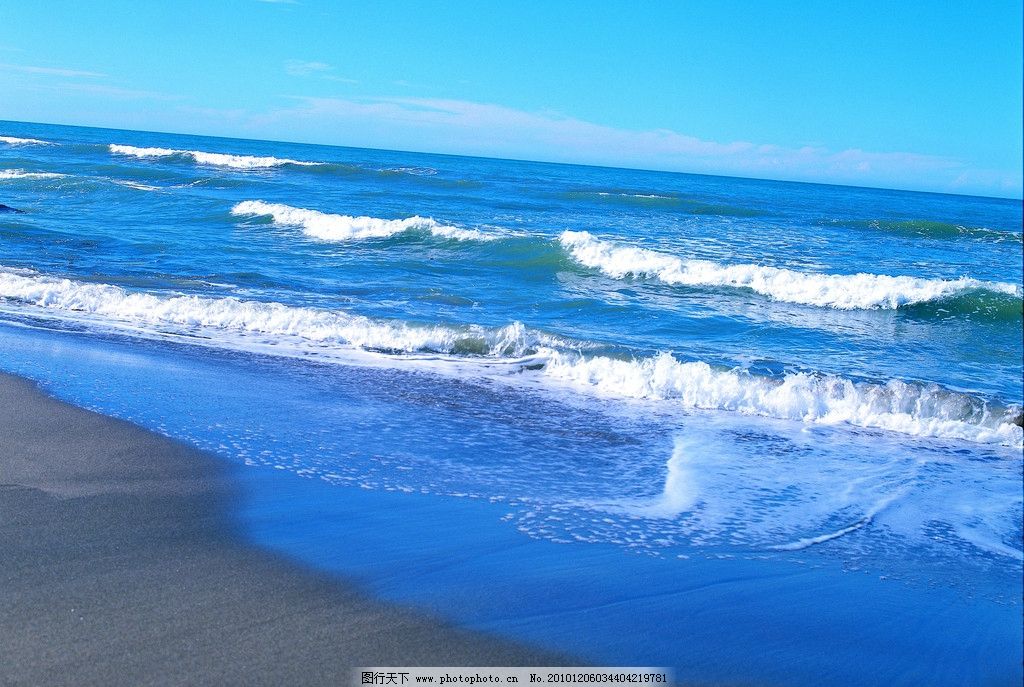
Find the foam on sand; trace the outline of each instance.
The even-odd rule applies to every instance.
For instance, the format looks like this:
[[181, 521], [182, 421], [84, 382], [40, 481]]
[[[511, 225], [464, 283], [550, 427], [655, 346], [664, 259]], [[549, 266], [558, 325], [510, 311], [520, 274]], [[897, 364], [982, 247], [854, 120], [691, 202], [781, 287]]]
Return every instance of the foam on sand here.
[[1021, 298], [1021, 287], [1015, 284], [982, 281], [968, 278], [949, 280], [870, 274], [841, 275], [803, 272], [753, 264], [724, 265], [705, 260], [690, 260], [651, 250], [599, 239], [584, 231], [564, 231], [558, 240], [576, 262], [584, 266], [597, 269], [608, 276], [619, 279], [631, 276], [654, 278], [669, 285], [747, 288], [778, 301], [848, 310], [855, 309], [894, 309], [908, 305], [942, 300], [970, 293], [985, 292]]
[[263, 216], [272, 218], [275, 224], [299, 228], [308, 236], [325, 241], [337, 242], [373, 238], [382, 238], [412, 230], [424, 230], [438, 237], [459, 240], [487, 240], [493, 237], [476, 230], [465, 229], [440, 224], [432, 219], [415, 216], [409, 218], [391, 220], [365, 216], [356, 217], [347, 215], [333, 214], [276, 203], [267, 203], [263, 201], [245, 201], [235, 205], [230, 212], [237, 216]]

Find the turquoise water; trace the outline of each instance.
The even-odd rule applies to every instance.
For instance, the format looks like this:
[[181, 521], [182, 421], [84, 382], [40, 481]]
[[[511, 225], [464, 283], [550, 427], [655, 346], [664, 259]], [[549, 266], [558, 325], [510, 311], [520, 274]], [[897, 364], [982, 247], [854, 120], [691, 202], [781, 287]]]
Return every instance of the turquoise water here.
[[781, 684], [1020, 683], [1021, 509], [1021, 208], [1020, 201], [3, 122], [0, 137], [0, 202], [25, 212], [0, 214], [0, 367], [40, 380], [52, 393], [196, 444], [244, 467], [251, 493], [238, 521], [253, 540], [319, 567], [359, 578], [381, 596], [420, 606], [464, 624], [572, 651], [594, 662], [674, 665], [681, 680]]

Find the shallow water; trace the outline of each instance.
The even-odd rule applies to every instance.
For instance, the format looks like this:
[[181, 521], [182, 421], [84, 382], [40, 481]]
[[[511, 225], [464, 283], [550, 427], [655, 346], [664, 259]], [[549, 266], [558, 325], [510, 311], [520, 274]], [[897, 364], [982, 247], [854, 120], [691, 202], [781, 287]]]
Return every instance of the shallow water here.
[[336, 148], [7, 123], [0, 134], [42, 143], [0, 143], [0, 202], [26, 211], [0, 217], [0, 366], [39, 380], [56, 395], [175, 436], [252, 468], [251, 501], [238, 515], [249, 537], [311, 564], [358, 577], [383, 596], [426, 607], [466, 624], [572, 650], [596, 662], [677, 665], [680, 679], [796, 683], [1020, 682], [1021, 429], [1010, 423], [1021, 404], [1021, 207], [1015, 201]]

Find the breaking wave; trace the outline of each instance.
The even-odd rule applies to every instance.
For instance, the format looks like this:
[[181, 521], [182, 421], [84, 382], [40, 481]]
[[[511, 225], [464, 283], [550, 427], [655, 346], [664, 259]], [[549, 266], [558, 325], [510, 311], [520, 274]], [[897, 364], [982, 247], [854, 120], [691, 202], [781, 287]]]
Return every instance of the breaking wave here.
[[52, 142], [30, 138], [23, 138], [8, 136], [0, 136], [0, 142], [12, 145], [57, 145]]
[[0, 302], [41, 309], [70, 318], [98, 318], [100, 322], [153, 332], [199, 333], [216, 345], [235, 346], [239, 337], [270, 345], [283, 354], [293, 343], [309, 354], [322, 350], [358, 349], [385, 354], [433, 353], [454, 356], [466, 362], [500, 359], [516, 363], [511, 370], [592, 394], [670, 402], [689, 408], [722, 410], [807, 422], [851, 425], [910, 434], [1017, 446], [1022, 445], [1021, 406], [1004, 404], [930, 384], [895, 380], [882, 383], [855, 381], [834, 375], [802, 373], [768, 376], [741, 369], [715, 368], [702, 361], [683, 362], [666, 352], [647, 358], [621, 359], [585, 353], [596, 346], [532, 330], [517, 322], [499, 328], [474, 325], [420, 325], [397, 321], [376, 320], [346, 312], [239, 299], [132, 292], [113, 285], [72, 281], [19, 270], [0, 270]]
[[271, 341], [293, 339], [316, 344], [338, 344], [377, 352], [467, 354], [507, 357], [520, 357], [554, 341], [552, 337], [530, 334], [519, 322], [495, 330], [477, 326], [456, 327], [437, 325], [420, 325], [375, 320], [339, 311], [285, 305], [280, 303], [184, 295], [161, 295], [130, 291], [114, 285], [73, 281], [4, 268], [0, 273], [0, 299], [76, 315], [97, 316], [106, 320], [132, 325], [181, 327], [183, 331], [198, 328], [262, 335]]
[[666, 353], [640, 360], [620, 360], [602, 356], [590, 357], [555, 352], [550, 355], [544, 370], [547, 375], [611, 395], [639, 399], [673, 400], [687, 407], [735, 411], [746, 414], [827, 424], [843, 423], [913, 435], [961, 439], [985, 443], [1021, 444], [1020, 406], [995, 404], [971, 395], [950, 391], [937, 385], [893, 380], [884, 383], [856, 382], [839, 376], [810, 373], [792, 373], [780, 376], [757, 375], [741, 369], [717, 369], [701, 361], [683, 362]]
[[613, 278], [650, 277], [671, 285], [746, 288], [779, 301], [847, 310], [860, 309], [894, 309], [904, 306], [950, 299], [960, 296], [983, 293], [1020, 300], [1021, 286], [1009, 283], [981, 281], [969, 278], [948, 280], [869, 274], [840, 275], [802, 272], [753, 264], [723, 265], [707, 260], [684, 259], [644, 248], [618, 244], [596, 238], [586, 231], [564, 231], [559, 238], [560, 243], [579, 264], [596, 269]]
[[141, 158], [150, 157], [173, 157], [188, 158], [199, 164], [226, 167], [236, 169], [265, 169], [288, 165], [301, 166], [315, 166], [321, 163], [266, 156], [237, 155], [188, 150], [171, 149], [154, 147], [138, 147], [111, 143], [108, 147], [111, 153], [132, 156]]
[[263, 216], [272, 218], [274, 224], [299, 228], [308, 236], [322, 240], [336, 242], [372, 238], [382, 238], [412, 230], [427, 231], [437, 237], [458, 240], [489, 240], [498, 237], [473, 229], [465, 229], [440, 224], [432, 219], [417, 216], [392, 220], [363, 216], [358, 217], [327, 213], [280, 204], [260, 201], [245, 201], [235, 205], [230, 212], [236, 216]]

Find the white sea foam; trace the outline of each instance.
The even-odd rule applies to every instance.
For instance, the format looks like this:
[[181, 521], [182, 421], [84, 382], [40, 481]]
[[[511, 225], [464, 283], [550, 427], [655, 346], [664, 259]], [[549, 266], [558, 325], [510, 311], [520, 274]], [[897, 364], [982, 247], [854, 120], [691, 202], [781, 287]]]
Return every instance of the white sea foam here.
[[110, 181], [115, 184], [138, 190], [149, 191], [155, 191], [162, 190], [158, 187], [149, 185], [129, 180], [111, 179]]
[[675, 436], [673, 452], [666, 465], [666, 475], [662, 493], [647, 503], [641, 504], [628, 509], [634, 514], [650, 518], [661, 518], [672, 519], [689, 510], [695, 505], [700, 497], [700, 490], [696, 482], [695, 471], [692, 464], [694, 455], [697, 451], [683, 435]]
[[8, 136], [0, 136], [0, 142], [12, 145], [55, 145], [53, 142], [30, 138], [23, 138]]
[[172, 149], [153, 147], [139, 147], [116, 144], [109, 144], [110, 153], [126, 155], [142, 158], [147, 157], [166, 157], [178, 155], [191, 158], [199, 164], [227, 167], [237, 169], [262, 169], [288, 165], [315, 166], [323, 163], [263, 156], [235, 155], [200, 151]]
[[633, 198], [650, 199], [669, 200], [673, 200], [673, 197], [654, 194], [638, 194], [622, 193], [598, 192], [597, 195], [603, 197], [616, 197]]
[[[19, 169], [7, 169], [5, 170], [0, 170], [0, 181], [7, 180], [32, 179], [50, 179], [67, 178], [69, 175], [51, 172], [30, 172]], [[156, 191], [161, 189], [157, 187], [129, 180], [117, 179], [102, 177], [79, 178], [83, 180], [89, 179], [106, 181], [118, 185], [146, 191]]]
[[640, 360], [621, 360], [601, 356], [589, 357], [556, 351], [545, 351], [548, 357], [543, 374], [583, 388], [593, 389], [608, 395], [640, 399], [670, 400], [686, 407], [735, 411], [746, 414], [827, 424], [846, 424], [922, 436], [962, 439], [976, 442], [1021, 445], [1024, 440], [1021, 428], [1010, 422], [1022, 410], [1016, 406], [1004, 409], [991, 407], [980, 399], [931, 385], [894, 380], [881, 384], [858, 382], [832, 375], [797, 373], [776, 377], [754, 375], [742, 370], [715, 369], [703, 362], [683, 362], [666, 353]]
[[663, 401], [687, 407], [722, 410], [814, 423], [847, 424], [908, 434], [1020, 446], [1024, 441], [1021, 428], [1011, 423], [1021, 407], [1000, 408], [978, 398], [930, 385], [893, 380], [883, 384], [856, 382], [837, 376], [801, 373], [776, 378], [756, 375], [740, 370], [715, 369], [703, 362], [681, 362], [668, 353], [634, 361], [582, 354], [589, 346], [528, 329], [518, 322], [502, 327], [422, 325], [372, 319], [344, 312], [240, 299], [130, 292], [113, 285], [79, 282], [3, 268], [0, 272], [0, 301], [37, 308], [75, 319], [86, 318], [143, 330], [193, 333], [197, 330], [221, 345], [236, 346], [238, 336], [273, 346], [295, 344], [305, 351], [355, 349], [388, 353], [440, 353], [466, 361], [530, 358], [528, 371], [535, 370], [538, 379], [591, 394]]
[[113, 285], [88, 283], [5, 270], [0, 272], [0, 298], [39, 307], [73, 314], [93, 316], [137, 326], [178, 326], [188, 329], [196, 327], [262, 335], [270, 340], [291, 338], [320, 344], [332, 344], [384, 352], [434, 352], [456, 354], [464, 352], [496, 356], [519, 356], [532, 347], [551, 339], [532, 335], [519, 322], [497, 329], [478, 327], [418, 326], [400, 322], [377, 321], [344, 312], [284, 305], [279, 303], [180, 295], [168, 296], [128, 291]]
[[33, 179], [47, 179], [62, 178], [68, 175], [49, 172], [29, 172], [18, 169], [6, 169], [0, 171], [0, 180]]
[[834, 540], [857, 531], [869, 525], [877, 518], [879, 514], [900, 498], [904, 496], [907, 489], [895, 491], [884, 496], [871, 506], [864, 515], [851, 524], [836, 530], [813, 536], [803, 537], [790, 542], [769, 546], [770, 549], [781, 551], [798, 551]]
[[559, 238], [560, 243], [576, 261], [585, 266], [598, 269], [608, 276], [621, 279], [630, 276], [655, 278], [665, 283], [674, 285], [748, 288], [775, 300], [838, 309], [893, 309], [906, 305], [938, 300], [973, 291], [985, 290], [1020, 297], [1020, 285], [1000, 282], [989, 282], [966, 278], [947, 280], [868, 274], [840, 275], [802, 272], [752, 264], [724, 265], [705, 260], [689, 260], [647, 249], [620, 244], [596, 238], [588, 232], [564, 231]]
[[429, 231], [434, 236], [457, 240], [488, 240], [495, 237], [474, 229], [465, 229], [440, 224], [432, 219], [417, 216], [392, 220], [363, 216], [358, 217], [326, 213], [282, 204], [259, 201], [245, 201], [235, 205], [230, 212], [237, 216], [270, 216], [276, 224], [300, 228], [308, 236], [322, 240], [336, 242], [372, 238], [381, 238], [411, 230]]
[[395, 168], [389, 168], [382, 171], [386, 172], [401, 173], [417, 176], [433, 176], [437, 174], [437, 170], [429, 167], [399, 167]]
[[108, 146], [110, 152], [119, 154], [130, 155], [137, 157], [162, 157], [185, 153], [186, 151], [171, 149], [152, 147], [138, 147], [126, 145], [114, 144]]

